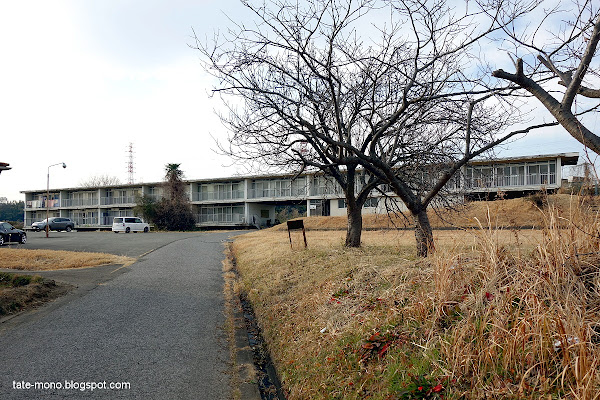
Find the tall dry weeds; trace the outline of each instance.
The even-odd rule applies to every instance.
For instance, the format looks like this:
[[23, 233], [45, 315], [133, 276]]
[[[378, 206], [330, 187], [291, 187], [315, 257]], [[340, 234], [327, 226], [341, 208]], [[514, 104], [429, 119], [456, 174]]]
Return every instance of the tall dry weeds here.
[[446, 370], [463, 386], [465, 398], [538, 398], [542, 395], [550, 394], [576, 399], [600, 399], [600, 328], [600, 282], [599, 278], [600, 252], [600, 220], [582, 200], [564, 211], [552, 206], [543, 211], [545, 224], [542, 237], [533, 253], [520, 256], [508, 251], [497, 239], [498, 230], [493, 228], [491, 220], [478, 231], [478, 256], [466, 259], [457, 254], [452, 257], [438, 255], [433, 262], [437, 313], [433, 319], [446, 320], [438, 340]]
[[547, 208], [538, 211], [543, 230], [520, 231], [514, 227], [506, 228], [507, 214], [514, 216], [514, 209], [503, 210], [502, 203], [492, 204], [490, 213], [477, 215], [483, 223], [479, 228], [468, 231], [436, 231], [437, 252], [426, 260], [414, 258], [413, 237], [405, 232], [365, 231], [362, 249], [348, 249], [343, 246], [344, 232], [308, 231], [309, 248], [290, 249], [287, 233], [273, 229], [241, 236], [235, 241], [234, 250], [240, 271], [241, 287], [248, 292], [289, 399], [344, 399], [403, 400], [416, 398], [443, 399], [600, 399], [600, 277], [600, 220], [584, 200], [574, 197], [572, 203], [549, 201]]

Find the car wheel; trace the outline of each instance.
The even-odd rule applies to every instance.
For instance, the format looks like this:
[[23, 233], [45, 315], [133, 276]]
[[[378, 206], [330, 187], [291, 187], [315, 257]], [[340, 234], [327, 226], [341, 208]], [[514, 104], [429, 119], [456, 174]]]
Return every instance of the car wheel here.
[[0, 246], [4, 245], [4, 236], [0, 235]]
[[66, 228], [66, 232], [71, 232], [72, 231], [72, 227], [68, 226]]
[[120, 232], [116, 231], [112, 231], [116, 234], [118, 234]]
[[27, 238], [26, 234], [22, 234], [20, 239], [20, 243], [23, 244], [25, 244], [27, 242]]
[[144, 227], [144, 233], [148, 233], [149, 232], [149, 228], [148, 227]]
[[127, 227], [125, 231], [126, 233], [130, 233], [130, 227]]

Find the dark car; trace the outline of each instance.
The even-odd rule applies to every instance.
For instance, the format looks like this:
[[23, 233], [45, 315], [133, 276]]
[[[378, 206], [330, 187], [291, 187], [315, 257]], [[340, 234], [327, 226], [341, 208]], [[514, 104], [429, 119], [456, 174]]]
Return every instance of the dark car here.
[[[64, 230], [69, 232], [73, 229], [75, 225], [73, 221], [68, 218], [58, 217], [52, 217], [48, 219], [49, 221], [49, 229], [51, 230], [60, 231]], [[38, 222], [34, 222], [32, 225], [32, 228], [37, 231], [46, 230], [46, 219], [43, 220]]]
[[22, 230], [14, 228], [10, 223], [6, 222], [0, 222], [0, 247], [6, 243], [14, 242], [23, 244], [26, 243], [27, 239], [26, 233]]

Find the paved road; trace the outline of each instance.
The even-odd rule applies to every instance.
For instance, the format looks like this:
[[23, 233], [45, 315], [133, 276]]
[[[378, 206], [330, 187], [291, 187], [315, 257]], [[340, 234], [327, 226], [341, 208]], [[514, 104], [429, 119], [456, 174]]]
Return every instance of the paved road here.
[[[182, 234], [169, 243], [145, 255], [136, 263], [95, 287], [63, 304], [25, 317], [20, 323], [10, 323], [8, 328], [0, 329], [0, 399], [60, 399], [64, 398], [157, 399], [227, 399], [230, 393], [227, 371], [229, 357], [224, 333], [221, 264], [224, 241], [230, 237], [231, 233], [199, 233], [186, 236]], [[101, 243], [104, 235], [113, 235], [116, 240], [135, 240], [135, 235], [117, 235], [105, 233], [78, 233], [80, 238]], [[123, 389], [92, 389], [92, 384], [104, 386], [119, 384]], [[37, 383], [47, 389], [16, 389]], [[160, 242], [160, 234], [147, 234], [145, 239]], [[147, 252], [140, 243], [136, 251], [141, 254]], [[69, 237], [56, 235], [55, 243]], [[31, 240], [32, 248], [37, 240]]]
[[174, 241], [185, 238], [206, 236], [210, 232], [161, 232], [118, 234], [109, 231], [55, 232], [50, 232], [47, 239], [44, 232], [27, 231], [28, 242], [24, 245], [10, 244], [12, 248], [47, 249], [53, 249], [79, 251], [99, 252], [136, 257]]

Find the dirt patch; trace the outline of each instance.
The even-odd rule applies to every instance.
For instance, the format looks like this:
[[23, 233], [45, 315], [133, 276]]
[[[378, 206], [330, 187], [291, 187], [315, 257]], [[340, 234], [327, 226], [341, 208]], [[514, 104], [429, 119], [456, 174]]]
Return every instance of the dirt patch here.
[[38, 276], [20, 275], [2, 273], [0, 276], [0, 318], [35, 308], [66, 294], [74, 287], [63, 283], [58, 283], [53, 280], [44, 279]]

